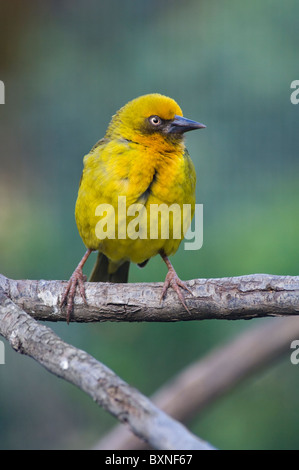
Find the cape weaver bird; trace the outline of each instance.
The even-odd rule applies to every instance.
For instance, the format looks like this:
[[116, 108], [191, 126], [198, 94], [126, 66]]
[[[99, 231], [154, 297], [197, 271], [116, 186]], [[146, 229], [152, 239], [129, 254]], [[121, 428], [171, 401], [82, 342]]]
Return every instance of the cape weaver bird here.
[[[184, 118], [181, 109], [173, 99], [159, 94], [148, 94], [130, 101], [113, 116], [104, 138], [99, 141], [84, 158], [84, 167], [79, 187], [75, 213], [78, 230], [87, 250], [70, 279], [60, 305], [67, 304], [67, 322], [70, 319], [77, 285], [84, 302], [86, 302], [83, 273], [82, 269], [91, 252], [98, 251], [98, 257], [89, 281], [127, 282], [130, 261], [136, 263], [142, 268], [154, 255], [160, 254], [168, 269], [162, 292], [162, 300], [170, 286], [174, 289], [183, 305], [188, 310], [180, 287], [190, 292], [185, 283], [179, 279], [168, 257], [176, 252], [184, 236], [185, 230], [181, 229], [179, 236], [174, 237], [174, 216], [170, 211], [167, 223], [169, 224], [168, 236], [162, 236], [163, 226], [166, 222], [161, 215], [158, 221], [158, 237], [150, 237], [150, 206], [165, 204], [167, 208], [176, 203], [181, 209], [185, 203], [191, 205], [191, 217], [194, 213], [196, 176], [194, 167], [184, 143], [184, 132], [207, 127], [200, 123]], [[143, 204], [143, 220], [147, 217], [145, 236], [129, 236], [126, 232], [132, 219], [132, 213], [127, 219], [119, 209], [119, 196], [126, 196], [125, 211], [131, 204]], [[97, 208], [105, 204], [115, 209], [113, 231], [114, 237], [106, 237], [96, 229], [100, 215]]]

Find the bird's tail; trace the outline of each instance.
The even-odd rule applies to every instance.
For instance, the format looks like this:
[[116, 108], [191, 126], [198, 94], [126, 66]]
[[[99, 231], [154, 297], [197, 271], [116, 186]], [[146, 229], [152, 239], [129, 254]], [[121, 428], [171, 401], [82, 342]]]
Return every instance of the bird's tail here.
[[128, 283], [128, 278], [130, 262], [126, 261], [119, 265], [113, 265], [109, 260], [104, 254], [99, 252], [98, 257], [90, 277], [89, 280], [91, 282], [102, 282], [123, 283]]

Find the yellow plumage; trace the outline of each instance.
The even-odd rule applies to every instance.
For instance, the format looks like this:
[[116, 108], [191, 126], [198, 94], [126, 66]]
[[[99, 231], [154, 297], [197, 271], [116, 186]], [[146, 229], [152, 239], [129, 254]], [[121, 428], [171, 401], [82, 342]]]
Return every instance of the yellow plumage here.
[[[143, 263], [159, 253], [166, 257], [175, 253], [184, 235], [182, 214], [181, 218], [181, 228], [180, 238], [174, 238], [172, 213], [170, 213], [169, 236], [161, 238], [164, 220], [161, 216], [158, 224], [159, 238], [154, 239], [150, 238], [150, 209], [152, 204], [178, 205], [183, 215], [183, 205], [188, 204], [191, 208], [191, 216], [194, 216], [196, 173], [183, 141], [183, 132], [206, 126], [183, 118], [181, 109], [173, 99], [159, 94], [150, 94], [138, 98], [128, 103], [113, 116], [104, 138], [98, 142], [84, 158], [84, 167], [79, 188], [75, 211], [76, 221], [80, 235], [89, 252], [96, 250], [104, 254], [108, 261], [105, 266], [109, 273], [117, 272], [120, 266], [126, 262]], [[142, 204], [145, 208], [139, 218], [141, 223], [146, 222], [146, 238], [118, 237], [118, 230], [123, 233], [129, 228], [130, 221], [134, 221], [135, 215], [127, 217], [122, 208], [122, 212], [118, 211], [119, 196], [126, 196], [126, 210], [133, 204]], [[97, 208], [103, 204], [108, 204], [115, 209], [115, 239], [99, 238], [97, 231], [97, 225], [100, 219]], [[101, 276], [100, 268], [96, 266], [92, 280], [106, 280], [105, 276]], [[78, 279], [75, 284], [80, 283]], [[120, 280], [124, 280], [120, 275]]]

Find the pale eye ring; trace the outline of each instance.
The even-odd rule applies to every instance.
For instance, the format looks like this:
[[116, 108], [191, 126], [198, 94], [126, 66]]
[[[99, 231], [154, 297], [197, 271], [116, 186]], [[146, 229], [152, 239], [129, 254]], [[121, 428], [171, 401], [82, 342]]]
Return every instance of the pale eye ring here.
[[156, 127], [160, 125], [161, 125], [162, 121], [160, 117], [155, 115], [149, 117], [149, 121], [152, 125]]

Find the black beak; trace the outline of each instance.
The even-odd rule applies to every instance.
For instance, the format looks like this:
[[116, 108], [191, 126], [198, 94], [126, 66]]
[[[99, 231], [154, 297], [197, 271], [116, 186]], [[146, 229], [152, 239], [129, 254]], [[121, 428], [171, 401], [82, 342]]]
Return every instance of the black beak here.
[[177, 115], [175, 115], [174, 119], [171, 121], [168, 133], [173, 134], [182, 134], [189, 131], [197, 129], [202, 129], [207, 127], [203, 124]]

